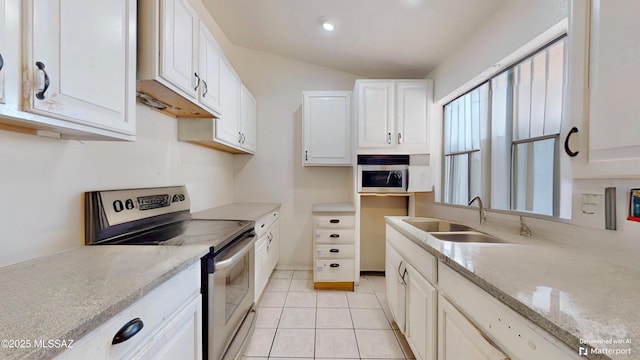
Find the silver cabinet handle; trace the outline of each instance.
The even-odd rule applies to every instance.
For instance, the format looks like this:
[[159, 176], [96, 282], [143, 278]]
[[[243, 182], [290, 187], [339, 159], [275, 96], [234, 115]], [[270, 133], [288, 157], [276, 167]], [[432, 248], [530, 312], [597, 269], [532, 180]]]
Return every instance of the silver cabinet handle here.
[[391, 134], [389, 131], [387, 138], [387, 143], [390, 144], [391, 144]]
[[238, 132], [239, 137], [238, 142], [241, 143], [242, 143], [242, 133], [240, 132]]
[[208, 86], [206, 82], [207, 81], [202, 80], [202, 83], [204, 87], [204, 90], [202, 96], [204, 98], [208, 92]]
[[197, 90], [199, 88], [201, 81], [201, 80], [197, 73], [194, 73], [194, 76], [196, 80], [196, 84], [194, 88], [194, 90]]
[[400, 144], [402, 143], [402, 134], [399, 132], [397, 135], [397, 143]]

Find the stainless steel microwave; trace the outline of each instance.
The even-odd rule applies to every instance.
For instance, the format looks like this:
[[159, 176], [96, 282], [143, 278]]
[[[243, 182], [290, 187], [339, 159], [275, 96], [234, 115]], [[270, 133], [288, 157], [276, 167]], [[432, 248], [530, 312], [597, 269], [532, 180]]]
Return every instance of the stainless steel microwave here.
[[358, 192], [365, 193], [386, 193], [407, 192], [408, 178], [408, 165], [358, 165]]

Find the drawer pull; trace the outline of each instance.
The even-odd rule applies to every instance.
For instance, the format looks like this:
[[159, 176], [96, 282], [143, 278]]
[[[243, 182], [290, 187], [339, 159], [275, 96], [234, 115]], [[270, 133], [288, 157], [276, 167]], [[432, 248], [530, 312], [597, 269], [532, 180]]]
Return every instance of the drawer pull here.
[[341, 264], [333, 263], [331, 265], [330, 263], [330, 267], [334, 268], [338, 268], [340, 265]]
[[333, 248], [329, 250], [331, 253], [339, 253], [339, 249]]
[[329, 222], [333, 224], [336, 224], [340, 222], [340, 220], [338, 219], [330, 219], [330, 220]]
[[330, 238], [338, 238], [341, 236], [338, 234], [332, 234], [331, 233]]
[[115, 335], [112, 341], [112, 345], [118, 344], [124, 342], [128, 340], [134, 336], [142, 329], [144, 325], [143, 321], [139, 318], [135, 318], [123, 326]]

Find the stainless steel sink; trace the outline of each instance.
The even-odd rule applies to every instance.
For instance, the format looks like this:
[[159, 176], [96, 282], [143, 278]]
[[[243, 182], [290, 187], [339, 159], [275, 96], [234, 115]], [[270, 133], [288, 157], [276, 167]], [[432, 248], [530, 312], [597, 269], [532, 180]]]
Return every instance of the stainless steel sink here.
[[504, 241], [491, 235], [485, 233], [473, 231], [462, 231], [464, 232], [459, 232], [431, 233], [431, 235], [442, 241], [454, 242], [467, 243], [504, 243]]
[[446, 221], [436, 220], [423, 220], [407, 219], [403, 219], [404, 222], [426, 232], [450, 232], [469, 231], [473, 231], [474, 229], [462, 224], [454, 223]]

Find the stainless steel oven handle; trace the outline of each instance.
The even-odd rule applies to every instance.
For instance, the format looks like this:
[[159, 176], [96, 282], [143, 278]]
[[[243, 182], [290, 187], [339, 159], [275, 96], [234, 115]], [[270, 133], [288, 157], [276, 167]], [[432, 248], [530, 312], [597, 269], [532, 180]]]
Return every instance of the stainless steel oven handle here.
[[[225, 257], [219, 261], [215, 261], [214, 266], [215, 271], [229, 267], [233, 265], [243, 258], [254, 246], [255, 238], [253, 235], [245, 240], [246, 244], [238, 251], [231, 252], [230, 256]], [[239, 244], [235, 246], [240, 246]]]

